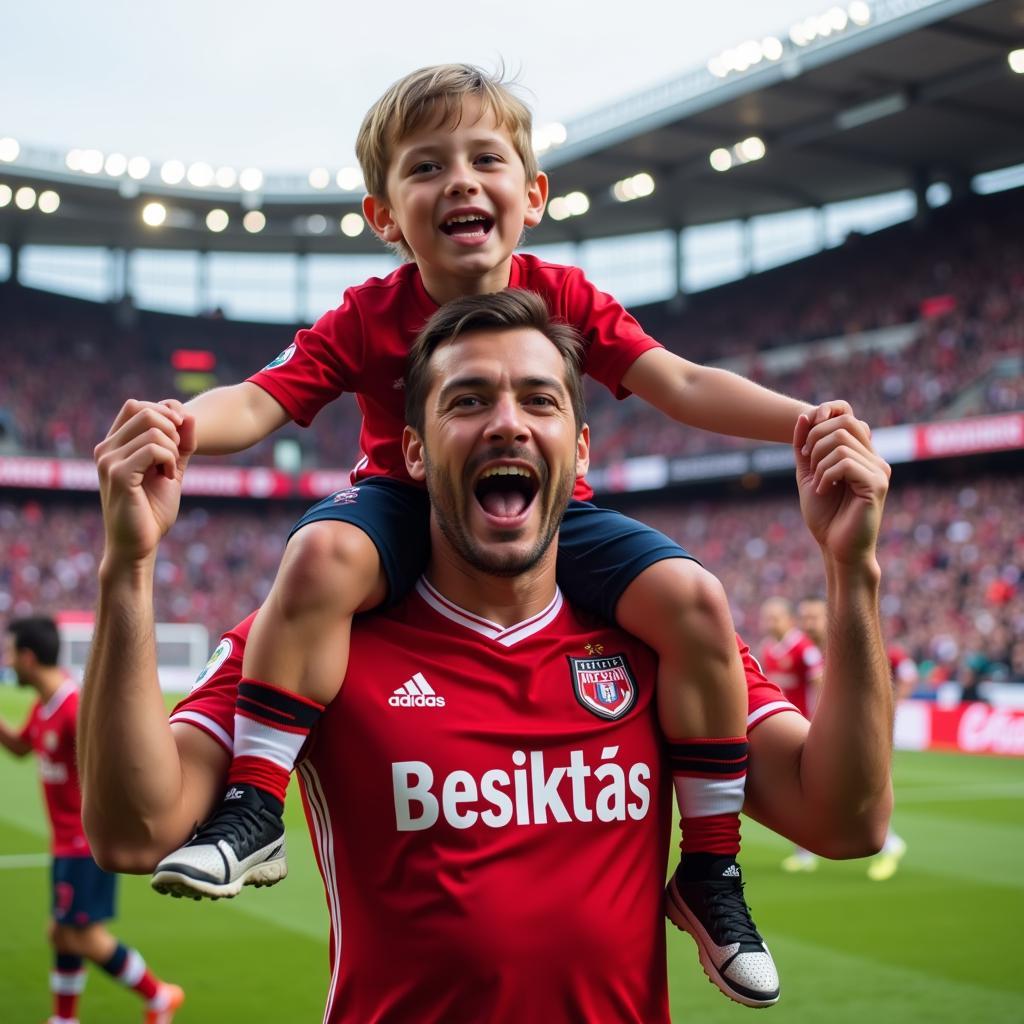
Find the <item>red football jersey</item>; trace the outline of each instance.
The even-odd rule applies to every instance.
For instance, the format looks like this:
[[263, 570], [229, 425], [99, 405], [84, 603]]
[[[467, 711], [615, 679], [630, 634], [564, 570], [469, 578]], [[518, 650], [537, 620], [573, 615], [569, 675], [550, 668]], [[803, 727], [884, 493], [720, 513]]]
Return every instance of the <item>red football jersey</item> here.
[[20, 734], [21, 738], [30, 744], [37, 757], [52, 834], [51, 850], [54, 856], [82, 856], [90, 853], [81, 822], [81, 798], [76, 762], [75, 739], [79, 692], [73, 681], [67, 680], [46, 703], [36, 701]]
[[[363, 415], [360, 439], [361, 458], [352, 472], [352, 483], [369, 476], [382, 475], [409, 481], [400, 445], [404, 427], [404, 378], [408, 353], [416, 336], [438, 306], [427, 293], [416, 265], [408, 262], [383, 279], [373, 278], [346, 291], [341, 305], [320, 318], [311, 329], [298, 331], [293, 343], [264, 368], [249, 378], [276, 399], [299, 425], [308, 426], [323, 406], [344, 392], [354, 392]], [[621, 388], [621, 377], [643, 352], [660, 346], [614, 298], [598, 290], [578, 268], [549, 264], [529, 255], [513, 254], [509, 286], [536, 291], [546, 299], [552, 315], [579, 329], [587, 348], [585, 371], [621, 398], [629, 394]], [[593, 495], [588, 484], [578, 480], [575, 497], [586, 500]]]
[[[546, 610], [523, 623], [506, 628], [458, 608], [423, 580], [396, 609], [355, 620], [346, 682], [316, 728], [298, 770], [331, 920], [331, 980], [325, 1022], [536, 1022], [668, 1022], [662, 895], [670, 836], [671, 786], [664, 766], [654, 699], [655, 657], [646, 647], [614, 627], [589, 625], [556, 597]], [[192, 692], [171, 718], [204, 729], [231, 750], [234, 698], [250, 618], [224, 637]], [[747, 651], [753, 722], [793, 707], [757, 670]]]
[[892, 644], [887, 647], [887, 655], [892, 679], [898, 695], [902, 696], [918, 681], [919, 671], [915, 661], [898, 645]]
[[817, 683], [822, 679], [823, 661], [820, 649], [804, 634], [794, 627], [780, 640], [766, 640], [763, 653], [762, 663], [765, 674], [782, 689], [786, 698], [792, 702], [801, 713], [808, 717], [813, 713]]

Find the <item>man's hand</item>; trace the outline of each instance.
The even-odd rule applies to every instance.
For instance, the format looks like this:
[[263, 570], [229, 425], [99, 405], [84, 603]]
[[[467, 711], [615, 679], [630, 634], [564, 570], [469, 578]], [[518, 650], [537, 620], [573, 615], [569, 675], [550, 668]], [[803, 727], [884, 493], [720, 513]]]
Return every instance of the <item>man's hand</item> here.
[[854, 416], [848, 406], [843, 410], [834, 409], [837, 403], [828, 403], [828, 409], [821, 407], [811, 416], [800, 415], [793, 438], [801, 509], [807, 526], [825, 553], [838, 563], [849, 565], [873, 564], [884, 502], [891, 472], [890, 466], [872, 449], [869, 426]]
[[93, 451], [99, 475], [101, 501], [106, 529], [106, 556], [139, 563], [153, 555], [159, 542], [176, 519], [181, 495], [181, 482], [188, 460], [195, 448], [195, 420], [178, 401], [155, 403], [130, 400], [123, 405], [106, 437]]

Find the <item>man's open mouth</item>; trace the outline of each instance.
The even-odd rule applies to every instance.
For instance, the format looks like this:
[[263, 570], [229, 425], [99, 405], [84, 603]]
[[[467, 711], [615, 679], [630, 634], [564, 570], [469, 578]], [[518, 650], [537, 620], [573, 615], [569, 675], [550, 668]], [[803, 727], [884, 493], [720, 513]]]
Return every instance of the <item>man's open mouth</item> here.
[[514, 520], [523, 516], [532, 503], [539, 489], [539, 481], [535, 472], [528, 467], [519, 465], [504, 465], [487, 468], [478, 478], [474, 487], [474, 494], [483, 511], [494, 518]]
[[455, 215], [448, 218], [441, 224], [441, 231], [451, 237], [482, 237], [489, 233], [495, 223], [494, 219], [484, 214], [473, 213]]

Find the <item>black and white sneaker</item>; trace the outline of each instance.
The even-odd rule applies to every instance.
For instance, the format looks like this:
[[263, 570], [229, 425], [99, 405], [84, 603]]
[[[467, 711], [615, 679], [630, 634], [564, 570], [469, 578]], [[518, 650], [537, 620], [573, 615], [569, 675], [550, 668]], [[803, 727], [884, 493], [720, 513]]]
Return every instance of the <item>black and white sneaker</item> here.
[[697, 944], [701, 964], [710, 981], [732, 1000], [747, 1006], [758, 1008], [774, 1005], [779, 1000], [780, 990], [778, 974], [772, 957], [753, 922], [743, 895], [743, 885], [739, 867], [733, 862], [726, 867], [722, 876], [708, 880], [683, 880], [679, 868], [666, 888], [666, 914], [674, 924], [691, 935]]
[[189, 842], [164, 858], [153, 873], [151, 885], [158, 892], [176, 897], [205, 898], [236, 897], [243, 885], [270, 886], [283, 879], [287, 874], [284, 829], [281, 813], [269, 808], [253, 786], [236, 785], [229, 788], [221, 805]]

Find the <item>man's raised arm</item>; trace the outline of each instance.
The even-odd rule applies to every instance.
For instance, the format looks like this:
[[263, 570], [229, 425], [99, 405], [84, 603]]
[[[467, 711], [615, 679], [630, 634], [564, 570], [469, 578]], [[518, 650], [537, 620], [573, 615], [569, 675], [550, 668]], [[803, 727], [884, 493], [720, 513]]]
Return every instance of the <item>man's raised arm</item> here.
[[823, 682], [812, 723], [794, 714], [778, 714], [752, 729], [746, 810], [751, 816], [810, 851], [832, 858], [861, 857], [879, 851], [893, 806], [890, 773], [894, 700], [878, 610], [880, 575], [875, 549], [891, 470], [872, 448], [868, 427], [849, 413], [817, 422], [801, 415], [794, 438], [801, 508], [806, 524], [820, 546], [826, 575], [828, 624]]
[[195, 729], [169, 726], [158, 679], [153, 610], [153, 579], [158, 544], [177, 516], [183, 471], [194, 446], [194, 422], [178, 403], [158, 404], [127, 401], [107, 435], [95, 450], [105, 528], [105, 546], [99, 572], [99, 600], [91, 656], [86, 670], [79, 720], [78, 755], [83, 798], [83, 822], [96, 860], [107, 870], [149, 872], [161, 856], [188, 838], [216, 801], [227, 769], [227, 754], [210, 738]]

